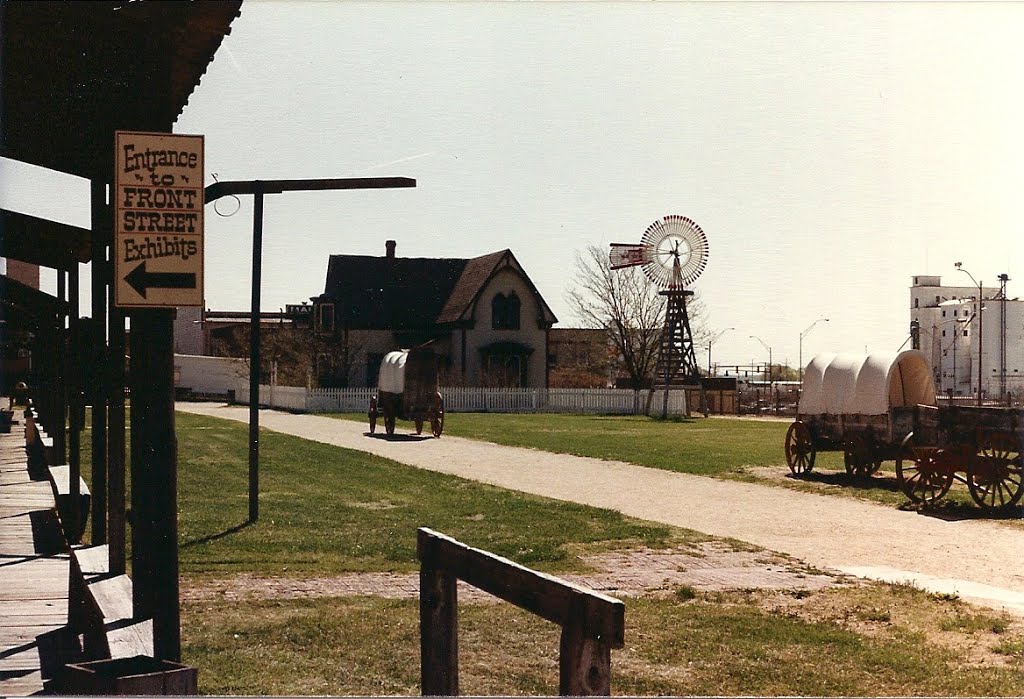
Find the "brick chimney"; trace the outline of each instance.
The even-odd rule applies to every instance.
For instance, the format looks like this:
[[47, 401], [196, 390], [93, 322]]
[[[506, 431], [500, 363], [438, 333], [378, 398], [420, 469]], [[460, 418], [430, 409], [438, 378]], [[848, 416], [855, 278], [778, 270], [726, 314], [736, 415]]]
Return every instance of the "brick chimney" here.
[[387, 240], [385, 244], [386, 248], [386, 257], [390, 259], [395, 259], [396, 241], [392, 240]]

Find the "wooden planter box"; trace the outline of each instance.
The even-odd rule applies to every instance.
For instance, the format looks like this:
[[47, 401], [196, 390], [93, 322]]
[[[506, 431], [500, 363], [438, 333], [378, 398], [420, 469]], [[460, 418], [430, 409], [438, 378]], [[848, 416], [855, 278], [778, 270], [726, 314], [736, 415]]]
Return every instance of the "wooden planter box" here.
[[197, 695], [197, 668], [169, 661], [159, 660], [149, 656], [139, 655], [134, 657], [100, 660], [66, 665], [67, 694], [96, 696], [103, 695]]

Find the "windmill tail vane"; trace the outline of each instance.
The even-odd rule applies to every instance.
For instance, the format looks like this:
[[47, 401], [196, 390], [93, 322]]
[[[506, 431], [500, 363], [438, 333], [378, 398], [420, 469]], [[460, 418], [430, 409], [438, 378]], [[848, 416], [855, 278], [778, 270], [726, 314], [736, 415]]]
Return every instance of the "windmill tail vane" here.
[[634, 266], [638, 266], [644, 264], [649, 261], [643, 246], [639, 244], [621, 243], [612, 243], [610, 253], [610, 268], [614, 270]]

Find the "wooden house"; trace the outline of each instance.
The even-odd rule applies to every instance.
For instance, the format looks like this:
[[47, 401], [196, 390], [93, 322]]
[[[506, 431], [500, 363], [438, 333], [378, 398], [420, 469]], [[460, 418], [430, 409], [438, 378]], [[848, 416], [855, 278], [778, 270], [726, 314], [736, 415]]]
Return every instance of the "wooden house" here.
[[548, 381], [548, 346], [550, 329], [557, 319], [512, 252], [507, 249], [469, 259], [397, 257], [395, 241], [387, 241], [385, 256], [335, 255], [330, 256], [324, 293], [313, 299], [313, 332], [331, 348], [318, 355], [316, 374], [321, 386], [376, 386], [380, 361], [388, 351], [429, 343], [440, 359], [441, 380], [445, 385], [545, 387]]

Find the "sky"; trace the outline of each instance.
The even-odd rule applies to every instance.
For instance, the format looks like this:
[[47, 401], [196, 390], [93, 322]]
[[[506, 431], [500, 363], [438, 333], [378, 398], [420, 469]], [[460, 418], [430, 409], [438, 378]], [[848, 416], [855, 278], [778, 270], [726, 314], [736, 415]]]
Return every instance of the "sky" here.
[[[1023, 3], [366, 2], [247, 0], [175, 127], [176, 133], [205, 135], [207, 184], [220, 180], [392, 176], [416, 178], [416, 189], [291, 193], [267, 196], [264, 217], [263, 310], [275, 310], [323, 292], [329, 254], [384, 255], [384, 240], [395, 239], [399, 256], [467, 258], [510, 247], [565, 328], [579, 326], [565, 297], [573, 281], [575, 255], [591, 245], [639, 241], [648, 224], [669, 214], [688, 216], [700, 225], [709, 239], [709, 265], [693, 286], [705, 302], [709, 327], [722, 333], [712, 349], [714, 362], [743, 364], [768, 360], [797, 366], [801, 333], [822, 317], [801, 344], [804, 364], [817, 352], [896, 350], [908, 337], [911, 277], [940, 274], [948, 284], [970, 284], [955, 261], [988, 286], [1008, 272], [1010, 297], [1016, 296], [1020, 170], [1024, 162]], [[247, 310], [250, 301], [252, 197], [222, 200], [206, 214], [205, 305], [216, 310]], [[698, 364], [707, 364], [707, 346], [697, 349]]]

